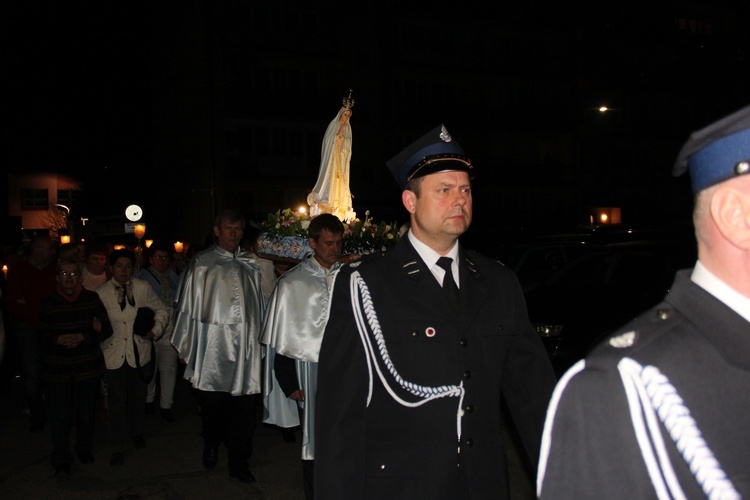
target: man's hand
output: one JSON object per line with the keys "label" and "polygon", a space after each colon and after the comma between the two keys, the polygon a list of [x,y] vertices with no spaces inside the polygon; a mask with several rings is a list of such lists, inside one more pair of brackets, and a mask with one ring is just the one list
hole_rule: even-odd
{"label": "man's hand", "polygon": [[288,397],[296,401],[303,402],[305,401],[304,395],[304,391],[302,389],[298,389],[289,395]]}
{"label": "man's hand", "polygon": [[93,330],[97,332],[101,332],[102,328],[102,324],[100,320],[99,319],[95,317],[93,320]]}

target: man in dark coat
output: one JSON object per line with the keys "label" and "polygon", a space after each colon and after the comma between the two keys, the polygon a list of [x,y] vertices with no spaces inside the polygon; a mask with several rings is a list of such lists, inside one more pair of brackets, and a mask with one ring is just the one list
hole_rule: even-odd
{"label": "man in dark coat", "polygon": [[410,229],[392,250],[343,267],[336,279],[329,318],[320,352],[317,402],[315,490],[320,499],[407,499],[508,498],[508,485],[501,419],[501,398],[507,403],[530,459],[537,460],[545,409],[555,382],[552,368],[540,340],[528,320],[524,298],[516,277],[500,263],[463,249],[457,240],[468,228],[473,213],[470,175],[474,168],[462,149],[442,126],[430,132],[387,163],[403,190],[402,202],[410,214]]}
{"label": "man in dark coat", "polygon": [[723,498],[750,498],[750,432],[747,424],[750,413],[750,174],[750,106],[692,134],[677,159],[675,175],[689,170],[695,199],[694,221],[698,246],[698,260],[694,269],[680,271],[666,300],[608,338],[564,376],[555,391],[547,419],[537,482],[538,495],[543,499]]}

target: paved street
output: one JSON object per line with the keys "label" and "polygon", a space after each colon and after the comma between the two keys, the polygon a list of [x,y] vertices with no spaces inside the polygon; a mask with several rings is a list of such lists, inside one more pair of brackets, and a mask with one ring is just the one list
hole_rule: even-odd
{"label": "paved street", "polygon": [[[178,383],[174,408],[177,419],[174,423],[165,423],[158,414],[147,416],[145,428],[147,449],[127,450],[124,467],[109,466],[109,451],[106,445],[106,426],[101,420],[96,433],[95,463],[89,464],[74,463],[70,477],[55,477],[49,459],[51,444],[48,430],[42,433],[29,433],[27,416],[22,414],[23,400],[18,380],[4,381],[0,389],[0,424],[3,430],[0,458],[0,498],[7,500],[29,498],[90,500],[121,499],[177,500],[182,499],[232,499],[293,500],[304,499],[301,484],[300,431],[295,444],[284,443],[278,429],[259,425],[256,431],[251,469],[258,481],[250,486],[228,476],[225,448],[221,447],[218,466],[212,471],[204,470],[201,463],[202,441],[200,437],[200,418],[186,382]],[[513,500],[534,499],[530,483],[511,448],[511,471]]]}

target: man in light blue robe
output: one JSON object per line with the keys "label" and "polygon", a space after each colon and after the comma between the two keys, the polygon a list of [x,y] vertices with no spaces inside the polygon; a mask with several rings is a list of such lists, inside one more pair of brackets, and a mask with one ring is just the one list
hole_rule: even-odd
{"label": "man in light blue robe", "polygon": [[217,244],[195,255],[181,279],[172,342],[185,366],[185,377],[197,391],[201,410],[204,444],[203,463],[206,470],[216,467],[218,448],[223,440],[227,447],[229,475],[245,483],[256,481],[249,469],[253,434],[256,424],[256,407],[261,387],[261,347],[258,341],[265,303],[262,292],[260,269],[251,253],[240,248],[245,222],[244,217],[236,211],[228,210],[219,213],[214,228]]}
{"label": "man in light blue robe", "polygon": [[[271,298],[264,325],[261,343],[268,346],[269,356],[273,356],[268,365],[272,368],[264,383],[265,422],[283,426],[295,422],[294,415],[289,412],[288,399],[296,401],[299,411],[303,434],[302,452],[304,489],[308,499],[313,498],[314,428],[315,410],[314,406],[317,381],[317,364],[319,351],[328,315],[330,293],[334,278],[339,269],[344,227],[340,220],[331,214],[322,214],[312,218],[308,231],[310,246],[314,253],[280,277]],[[287,397],[286,401],[279,397],[281,392]]]}

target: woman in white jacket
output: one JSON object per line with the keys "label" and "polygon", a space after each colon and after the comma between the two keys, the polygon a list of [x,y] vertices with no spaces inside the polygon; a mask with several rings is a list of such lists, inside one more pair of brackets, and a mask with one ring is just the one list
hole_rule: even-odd
{"label": "woman in white jacket", "polygon": [[[143,434],[147,382],[141,379],[136,360],[136,353],[141,366],[148,364],[152,355],[152,341],[157,340],[163,335],[168,319],[168,310],[147,282],[132,278],[136,261],[135,254],[129,250],[117,250],[110,253],[109,260],[113,277],[96,290],[107,310],[113,329],[113,335],[102,343],[107,371],[107,395],[112,453],[110,465],[123,465],[125,448],[128,438],[132,440],[134,448],[144,448],[146,444]],[[133,332],[138,309],[144,307],[154,311],[154,324],[151,330],[139,336]]]}

